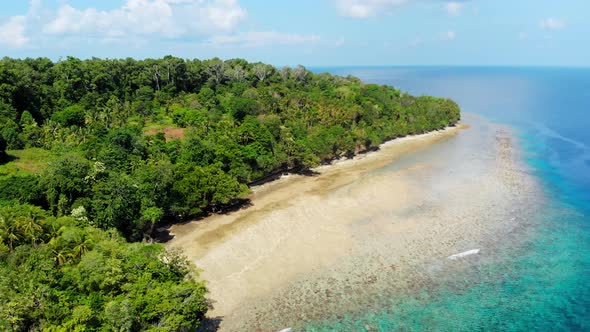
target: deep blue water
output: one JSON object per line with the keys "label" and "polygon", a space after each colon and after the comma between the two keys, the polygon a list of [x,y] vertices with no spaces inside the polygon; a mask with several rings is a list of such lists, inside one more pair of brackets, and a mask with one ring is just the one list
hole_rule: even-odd
{"label": "deep blue water", "polygon": [[458,102],[463,111],[480,115],[491,121],[511,126],[518,137],[525,161],[542,184],[549,200],[537,209],[533,218],[538,219],[536,236],[516,253],[508,254],[496,263],[481,266],[462,276],[465,285],[458,287],[456,282],[441,283],[439,287],[423,293],[394,299],[380,310],[311,323],[305,329],[312,331],[363,331],[367,328],[383,331],[399,330],[476,331],[523,331],[530,330],[553,331],[590,331],[590,69],[574,68],[483,68],[458,67],[388,67],[384,68],[314,68],[315,72],[326,71],[340,75],[354,75],[367,82],[391,85],[409,93],[449,97]]}

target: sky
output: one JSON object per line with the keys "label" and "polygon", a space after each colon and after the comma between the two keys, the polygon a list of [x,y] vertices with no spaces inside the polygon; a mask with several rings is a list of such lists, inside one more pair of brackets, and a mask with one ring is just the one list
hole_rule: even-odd
{"label": "sky", "polygon": [[242,58],[279,65],[332,66],[431,65],[590,66],[590,0],[292,0],[103,0],[99,1],[77,0],[13,0],[0,2],[0,56],[19,57],[48,57],[54,60],[67,56],[113,58],[149,58],[171,55],[183,58]]}

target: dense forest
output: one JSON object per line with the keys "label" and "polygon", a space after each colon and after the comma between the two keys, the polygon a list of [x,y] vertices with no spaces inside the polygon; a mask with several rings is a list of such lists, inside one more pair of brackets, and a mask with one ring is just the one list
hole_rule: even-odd
{"label": "dense forest", "polygon": [[241,60],[186,60],[168,56],[162,59],[84,60],[69,57],[55,63],[45,58],[17,60],[4,57],[0,62],[0,330],[111,330],[181,330],[196,326],[206,311],[204,283],[190,279],[199,275],[179,256],[165,252],[159,245],[150,245],[156,226],[165,220],[181,220],[200,214],[224,210],[246,196],[249,184],[286,171],[300,171],[342,157],[377,148],[384,140],[441,129],[459,121],[459,107],[451,100],[426,96],[414,97],[388,86],[365,84],[356,78],[311,73],[303,67],[277,69],[269,65]]}
{"label": "dense forest", "polygon": [[46,210],[29,205],[14,205],[0,208],[0,217],[2,240],[0,244],[0,331],[137,331],[141,330],[160,331],[188,331],[199,325],[207,311],[205,283],[194,281],[198,274],[178,253],[166,252],[162,246],[139,243],[128,243],[114,230],[104,231],[94,227],[82,226],[87,221],[74,217],[52,217]]}

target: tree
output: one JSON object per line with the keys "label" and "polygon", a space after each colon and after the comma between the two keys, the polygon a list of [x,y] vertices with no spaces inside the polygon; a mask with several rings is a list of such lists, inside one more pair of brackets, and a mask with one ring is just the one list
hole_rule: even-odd
{"label": "tree", "polygon": [[293,75],[295,80],[299,82],[305,82],[309,74],[309,73],[306,68],[300,65],[299,65],[292,71],[292,75]]}
{"label": "tree", "polygon": [[290,67],[283,67],[279,72],[281,79],[285,82],[290,78],[292,70]]}
{"label": "tree", "polygon": [[128,175],[116,173],[111,173],[108,178],[95,184],[92,189],[92,218],[95,224],[104,229],[113,227],[119,230],[128,238],[137,240],[141,238],[141,234],[137,234],[139,230],[135,229],[135,221],[140,219],[141,203],[137,194],[136,185]]}
{"label": "tree", "polygon": [[85,111],[81,105],[73,105],[66,108],[62,111],[55,112],[51,118],[54,122],[55,121],[61,125],[66,127],[73,126],[84,126],[85,122]]}
{"label": "tree", "polygon": [[178,165],[175,171],[175,179],[172,190],[173,211],[182,216],[194,215],[202,212],[208,206],[217,206],[229,203],[232,199],[242,197],[249,191],[245,185],[240,183],[233,177],[227,174],[214,165],[207,167],[202,167],[190,165]]}
{"label": "tree", "polygon": [[226,64],[222,61],[218,59],[212,59],[206,66],[206,71],[209,76],[210,80],[213,84],[214,88],[215,87],[222,83],[224,78],[224,74],[227,68]]}
{"label": "tree", "polygon": [[272,72],[272,67],[268,65],[260,63],[255,65],[252,68],[252,72],[254,76],[258,78],[260,82],[263,82]]}
{"label": "tree", "polygon": [[31,244],[36,244],[39,239],[40,239],[43,229],[39,219],[35,215],[30,214],[30,215],[20,217],[16,220],[17,226],[24,238],[28,239]]}
{"label": "tree", "polygon": [[[45,189],[48,202],[53,212],[59,215],[64,215],[70,213],[69,209],[75,200],[86,195],[90,189],[88,183],[85,179],[89,175],[91,168],[90,162],[77,154],[70,153],[62,156],[49,163],[48,167],[41,177],[41,184]],[[58,204],[62,200],[62,205]]]}
{"label": "tree", "polygon": [[149,230],[145,232],[152,242],[153,238],[155,225],[161,220],[164,214],[162,209],[157,207],[150,207],[142,209],[141,222],[142,220],[142,229],[146,229]]}
{"label": "tree", "polygon": [[0,238],[3,243],[8,245],[11,252],[14,248],[15,244],[18,242],[21,237],[21,233],[16,222],[15,217],[6,211],[0,211]]}
{"label": "tree", "polygon": [[16,246],[26,243],[36,244],[42,237],[44,231],[43,222],[47,215],[41,208],[35,206],[17,204],[0,208],[0,241],[8,246],[11,252]]}
{"label": "tree", "polygon": [[246,72],[242,66],[240,65],[235,65],[237,66],[233,67],[226,68],[224,75],[226,78],[232,82],[242,82],[244,81],[246,76]]}
{"label": "tree", "polygon": [[37,125],[37,123],[29,111],[24,111],[21,115],[19,124],[22,128],[31,127],[36,127]]}

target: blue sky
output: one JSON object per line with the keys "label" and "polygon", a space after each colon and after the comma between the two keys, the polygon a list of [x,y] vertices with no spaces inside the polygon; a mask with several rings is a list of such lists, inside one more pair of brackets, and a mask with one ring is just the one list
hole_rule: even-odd
{"label": "blue sky", "polygon": [[94,1],[72,0],[20,0],[0,2],[0,55],[20,58],[44,56],[54,59],[69,55],[84,58],[93,56],[115,58],[132,56],[138,58],[159,57],[169,54],[185,58],[243,58],[280,65],[333,66],[358,65],[523,65],[590,66],[590,1],[584,0],[302,0],[295,1],[245,0],[110,0]]}

